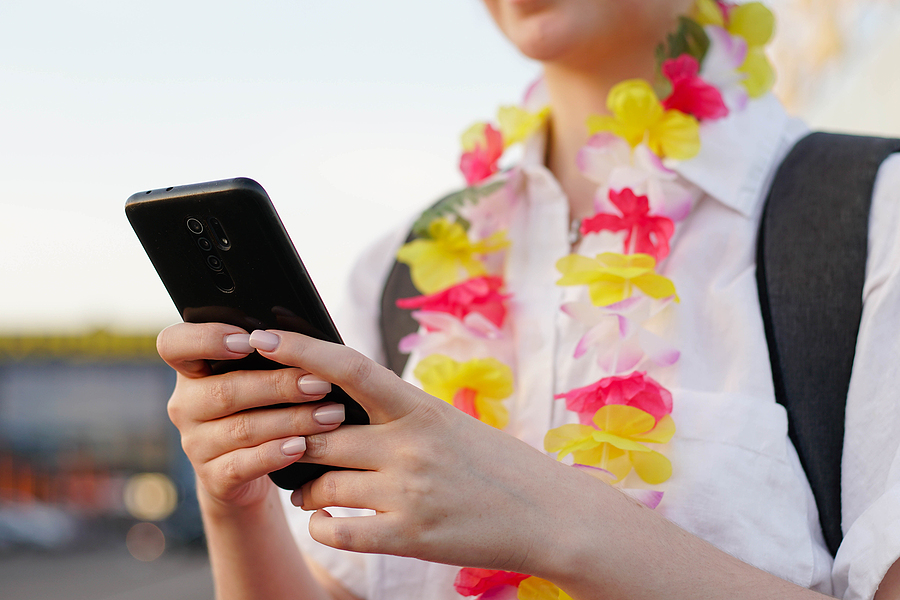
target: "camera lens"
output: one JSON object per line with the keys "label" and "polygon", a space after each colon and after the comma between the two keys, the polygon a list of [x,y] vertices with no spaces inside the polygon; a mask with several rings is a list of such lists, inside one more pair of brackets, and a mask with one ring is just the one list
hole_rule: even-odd
{"label": "camera lens", "polygon": [[218,256],[210,255],[207,259],[208,266],[215,271],[220,271],[224,268],[221,260]]}
{"label": "camera lens", "polygon": [[198,245],[201,249],[205,251],[209,251],[212,247],[212,243],[207,238],[203,237],[199,237],[197,240]]}
{"label": "camera lens", "polygon": [[204,228],[202,223],[198,219],[194,218],[189,218],[186,223],[190,231],[196,234],[198,234],[202,232]]}

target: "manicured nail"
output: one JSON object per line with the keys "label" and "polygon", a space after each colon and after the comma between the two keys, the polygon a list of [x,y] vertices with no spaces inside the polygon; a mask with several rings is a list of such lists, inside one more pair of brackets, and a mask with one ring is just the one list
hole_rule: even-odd
{"label": "manicured nail", "polygon": [[282,443],[281,448],[282,453],[287,456],[297,456],[302,454],[306,449],[306,442],[304,437],[294,437]]}
{"label": "manicured nail", "polygon": [[345,420],[345,408],[342,404],[334,404],[328,404],[321,406],[315,411],[313,416],[316,422],[322,425],[331,425],[341,423]]}
{"label": "manicured nail", "polygon": [[310,395],[320,395],[329,393],[331,390],[331,384],[328,382],[314,375],[308,374],[299,378],[298,382],[298,386],[301,392]]}
{"label": "manicured nail", "polygon": [[226,348],[231,352],[248,354],[254,352],[254,347],[249,344],[250,334],[231,334],[226,336],[224,340]]}
{"label": "manicured nail", "polygon": [[249,345],[259,350],[268,351],[272,351],[276,349],[280,342],[280,336],[274,333],[261,330],[256,330],[251,333],[249,339]]}

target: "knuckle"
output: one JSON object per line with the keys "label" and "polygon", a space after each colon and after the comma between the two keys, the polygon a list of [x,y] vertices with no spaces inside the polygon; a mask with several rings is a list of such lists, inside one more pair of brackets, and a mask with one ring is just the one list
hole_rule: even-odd
{"label": "knuckle", "polygon": [[333,471],[326,473],[319,478],[318,482],[318,493],[324,506],[332,506],[338,504],[338,485]]}
{"label": "knuckle", "polygon": [[221,469],[216,487],[223,492],[240,484],[242,480],[239,460],[235,453],[231,453],[224,456]]}
{"label": "knuckle", "polygon": [[306,448],[305,455],[314,458],[322,458],[326,457],[328,449],[328,439],[326,435],[320,434],[315,434],[313,435],[306,436]]}
{"label": "knuckle", "polygon": [[354,352],[344,365],[345,379],[351,387],[359,388],[363,388],[372,375],[374,363],[360,354]]}
{"label": "knuckle", "polygon": [[344,523],[340,523],[341,519],[333,519],[334,523],[332,523],[332,537],[335,548],[346,550],[354,550],[353,546],[354,540],[350,528]]}
{"label": "knuckle", "polygon": [[208,378],[208,388],[206,394],[206,400],[212,410],[219,414],[229,414],[234,411],[235,401],[235,388],[233,378],[228,374],[220,377]]}
{"label": "knuckle", "polygon": [[228,427],[230,438],[240,445],[247,445],[253,440],[253,429],[251,419],[248,414],[239,413],[231,417]]}
{"label": "knuckle", "polygon": [[297,382],[297,375],[293,369],[280,369],[269,373],[269,384],[277,399],[284,402],[292,402],[298,399],[300,392]]}

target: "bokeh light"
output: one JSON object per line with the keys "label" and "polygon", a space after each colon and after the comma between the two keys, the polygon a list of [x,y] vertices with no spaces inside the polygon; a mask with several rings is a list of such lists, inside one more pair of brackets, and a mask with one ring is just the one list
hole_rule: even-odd
{"label": "bokeh light", "polygon": [[126,535],[126,546],[129,552],[134,558],[143,562],[150,562],[155,560],[161,556],[165,549],[165,536],[161,529],[152,523],[143,522],[138,523],[131,527]]}
{"label": "bokeh light", "polygon": [[178,498],[175,486],[169,477],[161,473],[142,473],[133,476],[127,481],[124,490],[124,501],[126,509],[135,518],[144,521],[159,521],[164,519],[172,513],[176,507]]}

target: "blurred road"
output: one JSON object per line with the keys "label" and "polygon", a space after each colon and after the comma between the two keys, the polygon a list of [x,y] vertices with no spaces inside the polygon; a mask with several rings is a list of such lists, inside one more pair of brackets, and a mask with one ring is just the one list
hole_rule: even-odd
{"label": "blurred road", "polygon": [[0,554],[0,597],[4,600],[54,600],[64,598],[68,600],[154,600],[167,599],[190,600],[212,600],[213,588],[207,557],[202,551],[174,550],[151,562],[141,562],[132,557],[124,547],[79,553],[36,553]]}

